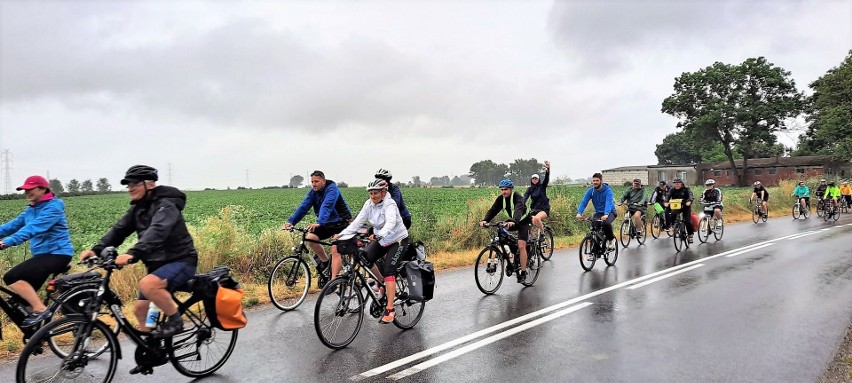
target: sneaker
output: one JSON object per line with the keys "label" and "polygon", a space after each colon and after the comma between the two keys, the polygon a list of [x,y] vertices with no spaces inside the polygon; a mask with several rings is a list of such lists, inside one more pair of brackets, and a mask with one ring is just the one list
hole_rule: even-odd
{"label": "sneaker", "polygon": [[152,335],[156,338],[165,338],[173,336],[179,333],[183,330],[184,324],[182,319],[179,313],[171,316],[161,325],[156,329],[152,331]]}
{"label": "sneaker", "polygon": [[546,238],[545,234],[541,233],[539,236],[539,242],[545,242],[546,240]]}
{"label": "sneaker", "polygon": [[518,283],[523,283],[526,279],[527,273],[528,272],[524,270],[517,273],[517,279]]}
{"label": "sneaker", "polygon": [[596,260],[596,256],[594,252],[587,254],[587,261],[591,262]]}
{"label": "sneaker", "polygon": [[141,373],[144,375],[148,375],[153,373],[153,369],[151,367],[147,367],[139,365],[137,365],[137,366],[130,370],[128,374],[135,375]]}
{"label": "sneaker", "polygon": [[693,238],[693,234],[689,234],[687,238],[688,242],[689,243],[693,243],[694,239]]}
{"label": "sneaker", "polygon": [[395,311],[393,308],[389,309],[385,308],[383,315],[380,319],[379,322],[381,324],[387,324],[392,322],[395,318]]}
{"label": "sneaker", "polygon": [[607,241],[607,249],[608,251],[612,251],[615,250],[616,246],[617,246],[616,239],[614,238]]}
{"label": "sneaker", "polygon": [[715,230],[717,231],[721,231],[722,229],[722,221],[717,221],[716,225],[715,226]]}
{"label": "sneaker", "polygon": [[507,278],[511,276],[513,272],[514,266],[512,262],[507,262],[505,269],[506,274]]}
{"label": "sneaker", "polygon": [[22,321],[21,326],[22,328],[26,328],[31,327],[40,323],[50,318],[52,314],[52,310],[46,310],[39,312],[32,312],[27,318]]}

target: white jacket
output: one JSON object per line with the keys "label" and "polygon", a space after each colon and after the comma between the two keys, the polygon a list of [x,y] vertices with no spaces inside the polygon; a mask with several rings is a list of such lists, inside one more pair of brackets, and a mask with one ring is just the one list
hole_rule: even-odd
{"label": "white jacket", "polygon": [[376,204],[373,203],[371,199],[367,199],[362,208],[352,222],[340,234],[341,236],[355,234],[367,221],[372,224],[375,236],[379,238],[379,244],[383,246],[388,246],[393,243],[409,237],[401,217],[397,205],[388,192],[383,200]]}

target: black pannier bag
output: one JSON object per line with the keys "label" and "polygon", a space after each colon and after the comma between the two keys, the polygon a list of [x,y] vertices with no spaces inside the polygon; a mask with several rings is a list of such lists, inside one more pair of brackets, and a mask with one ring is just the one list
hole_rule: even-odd
{"label": "black pannier bag", "polygon": [[348,255],[357,254],[362,246],[363,246],[363,242],[356,236],[348,239],[338,240],[333,241],[331,244],[337,246],[337,250],[340,254],[344,254]]}
{"label": "black pannier bag", "polygon": [[414,301],[424,302],[432,299],[435,285],[435,276],[433,264],[428,261],[416,259],[407,263],[405,267],[405,275],[408,285],[409,298]]}

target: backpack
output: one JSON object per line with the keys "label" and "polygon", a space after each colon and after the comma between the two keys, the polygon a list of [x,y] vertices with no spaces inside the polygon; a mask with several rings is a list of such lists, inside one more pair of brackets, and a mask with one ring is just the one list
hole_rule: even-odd
{"label": "backpack", "polygon": [[242,304],[243,291],[240,287],[238,282],[231,277],[229,268],[220,266],[207,273],[196,276],[195,293],[201,295],[206,314],[213,326],[222,330],[232,330],[242,328],[247,325],[247,319]]}

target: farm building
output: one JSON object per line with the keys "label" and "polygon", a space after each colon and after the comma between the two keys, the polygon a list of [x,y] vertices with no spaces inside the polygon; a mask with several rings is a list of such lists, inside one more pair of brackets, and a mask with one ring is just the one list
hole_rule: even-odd
{"label": "farm building", "polygon": [[654,185],[661,181],[666,181],[670,183],[674,178],[682,178],[686,184],[691,185],[699,183],[699,175],[696,170],[696,166],[692,164],[673,164],[671,165],[652,165],[628,166],[603,170],[602,173],[605,181],[612,185],[621,185],[628,183],[637,178],[641,180],[644,185]]}
{"label": "farm building", "polygon": [[[748,168],[745,171],[745,182],[750,184],[758,180],[769,186],[776,186],[780,180],[790,180],[817,177],[846,178],[852,176],[852,163],[845,161],[835,161],[829,156],[802,156],[798,157],[777,157],[749,159],[747,164]],[[729,161],[725,161],[714,164],[703,165],[701,173],[704,180],[711,178],[721,185],[735,185],[737,181]],[[738,169],[742,172],[743,160],[739,159],[734,161]]]}

